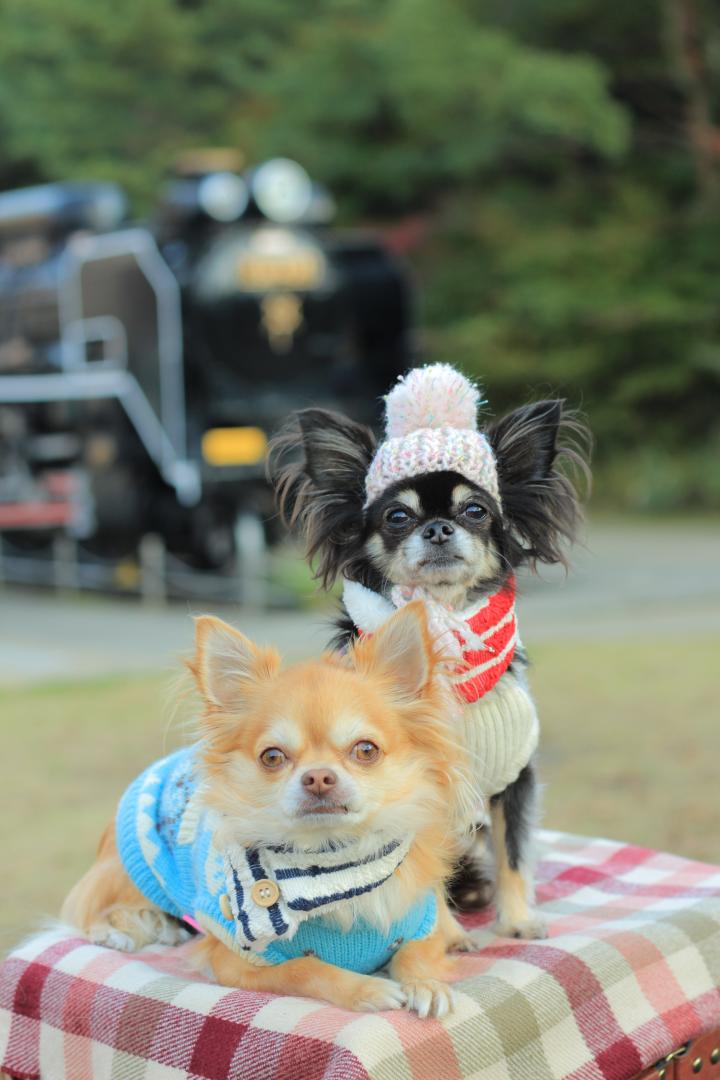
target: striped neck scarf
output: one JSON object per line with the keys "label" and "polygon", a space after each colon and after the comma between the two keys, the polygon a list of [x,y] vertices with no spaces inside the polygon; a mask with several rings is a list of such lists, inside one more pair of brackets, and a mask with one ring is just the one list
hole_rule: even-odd
{"label": "striped neck scarf", "polygon": [[234,920],[237,945],[245,952],[259,952],[276,939],[291,939],[302,922],[315,916],[328,914],[340,906],[377,888],[387,881],[407,856],[411,843],[411,837],[386,839],[368,853],[366,842],[358,839],[337,843],[326,849],[297,850],[291,846],[270,846],[250,848],[232,844],[225,850],[224,867],[229,898]]}
{"label": "striped neck scarf", "polygon": [[430,630],[441,650],[454,660],[451,680],[458,694],[467,702],[476,702],[494,687],[511,663],[519,640],[515,607],[515,579],[512,575],[500,590],[461,612],[435,601],[423,588],[393,587],[389,599],[356,582],[346,581],[343,594],[344,607],[362,635],[374,633],[393,612],[413,600],[421,599],[426,605]]}

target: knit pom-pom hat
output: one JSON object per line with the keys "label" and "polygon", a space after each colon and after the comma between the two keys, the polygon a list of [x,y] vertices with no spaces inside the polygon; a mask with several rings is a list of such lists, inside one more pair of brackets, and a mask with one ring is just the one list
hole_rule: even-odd
{"label": "knit pom-pom hat", "polygon": [[401,376],[386,398],[386,438],[377,449],[366,478],[366,507],[395,482],[427,473],[453,470],[487,490],[500,502],[496,463],[488,440],[477,428],[477,410],[481,403],[478,389],[464,376],[448,364],[433,364]]}

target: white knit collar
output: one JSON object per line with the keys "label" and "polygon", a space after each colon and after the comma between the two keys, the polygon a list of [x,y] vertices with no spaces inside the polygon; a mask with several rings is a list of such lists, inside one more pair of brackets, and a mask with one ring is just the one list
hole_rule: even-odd
{"label": "white knit collar", "polygon": [[445,610],[449,615],[467,622],[489,604],[491,597],[487,596],[481,598],[461,610],[457,610],[430,597],[426,590],[414,588],[393,587],[390,598],[357,582],[345,579],[343,585],[343,604],[356,626],[369,633],[376,632],[389,616],[396,612],[398,608],[415,599],[421,599],[426,603]]}
{"label": "white knit collar", "polygon": [[413,600],[420,599],[426,606],[429,628],[435,639],[436,643],[449,658],[459,660],[462,656],[463,642],[477,649],[493,651],[482,638],[474,634],[468,624],[479,612],[488,606],[492,597],[483,597],[464,609],[457,610],[434,599],[422,588],[393,587],[390,599],[357,582],[345,579],[342,602],[354,624],[364,633],[375,633],[389,617],[400,608]]}
{"label": "white knit collar", "polygon": [[[411,847],[411,837],[378,836],[378,844],[368,852],[367,838],[353,839],[316,849],[295,849],[291,846],[247,847],[231,844],[226,848],[224,860],[226,883],[235,924],[237,945],[244,951],[262,952],[274,939],[292,939],[302,921],[327,913],[383,885],[403,861]],[[259,881],[269,886],[269,895],[277,898],[269,905],[256,902]]]}
{"label": "white knit collar", "polygon": [[345,580],[342,599],[346,611],[357,627],[366,633],[375,633],[382,625],[397,609],[390,599],[356,581]]}

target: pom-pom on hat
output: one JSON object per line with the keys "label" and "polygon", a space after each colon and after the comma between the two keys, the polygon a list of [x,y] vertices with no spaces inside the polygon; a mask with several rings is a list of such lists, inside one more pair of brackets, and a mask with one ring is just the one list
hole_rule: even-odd
{"label": "pom-pom on hat", "polygon": [[379,446],[366,477],[366,506],[374,501],[389,487],[399,481],[430,472],[454,471],[486,489],[500,503],[496,463],[488,440],[477,428],[477,410],[481,403],[478,389],[465,376],[448,364],[434,364],[413,370],[406,376],[401,376],[386,398],[386,440]]}

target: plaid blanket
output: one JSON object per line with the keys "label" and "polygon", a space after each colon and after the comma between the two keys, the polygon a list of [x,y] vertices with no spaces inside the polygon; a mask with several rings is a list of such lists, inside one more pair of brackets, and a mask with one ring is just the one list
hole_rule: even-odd
{"label": "plaid blanket", "polygon": [[444,1021],[419,1019],[408,1013],[352,1014],[316,1001],[225,989],[187,972],[187,947],[155,947],[133,956],[94,946],[60,929],[46,931],[15,950],[0,969],[0,1060],[5,1071],[28,1080],[180,1080],[408,1080],[477,1078],[481,1080],[628,1080],[672,1049],[720,1024],[720,868],[617,843],[546,832],[541,835],[543,856],[538,871],[538,897],[551,931],[548,941],[527,943],[496,938],[489,929],[491,911],[464,920],[478,929],[479,951],[458,959],[458,1009]]}

